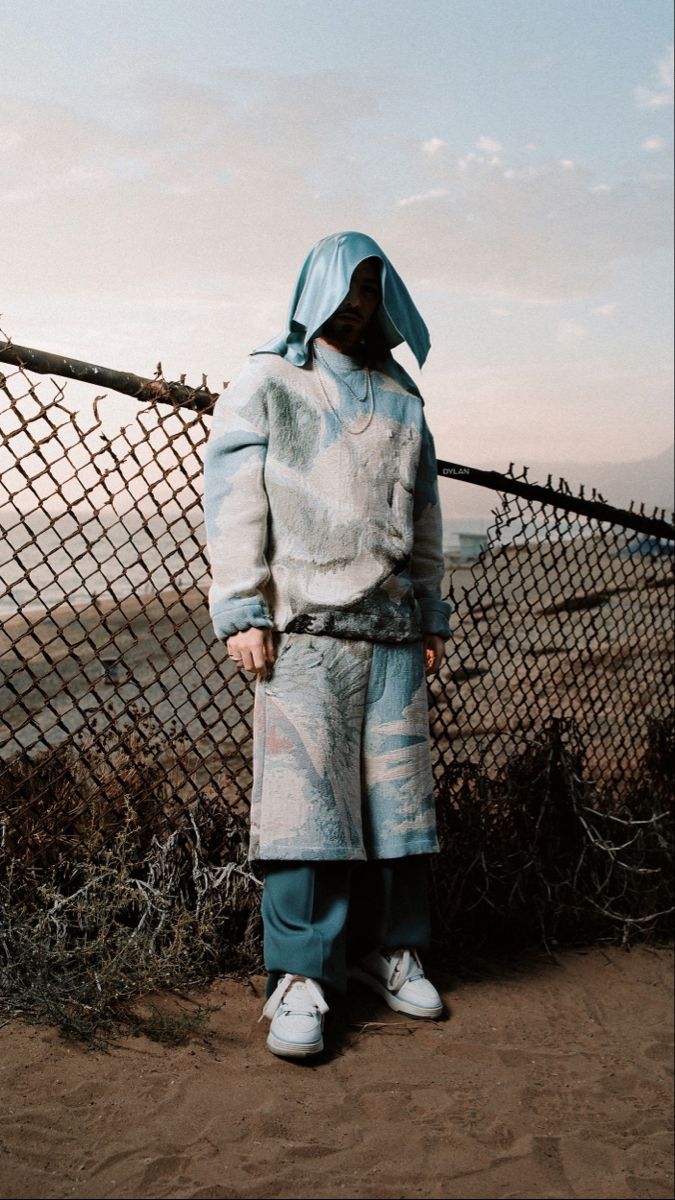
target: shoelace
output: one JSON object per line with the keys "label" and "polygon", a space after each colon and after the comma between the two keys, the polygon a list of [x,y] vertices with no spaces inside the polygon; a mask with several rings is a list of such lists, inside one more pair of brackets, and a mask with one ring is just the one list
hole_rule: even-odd
{"label": "shoelace", "polygon": [[391,967],[387,985],[394,992],[398,991],[408,981],[414,980],[424,976],[424,972],[416,951],[404,949],[389,955],[383,955]]}
{"label": "shoelace", "polygon": [[[287,973],[280,980],[275,989],[264,1005],[259,1021],[266,1017],[271,1020],[288,994],[290,1000],[290,993],[296,990],[298,1002],[306,1003],[305,997],[300,1001],[299,991],[301,990],[305,992],[311,1003],[311,1007],[316,1007],[322,1015],[329,1011],[329,1007],[319,986],[312,979]],[[295,1011],[303,1011],[299,1009]]]}

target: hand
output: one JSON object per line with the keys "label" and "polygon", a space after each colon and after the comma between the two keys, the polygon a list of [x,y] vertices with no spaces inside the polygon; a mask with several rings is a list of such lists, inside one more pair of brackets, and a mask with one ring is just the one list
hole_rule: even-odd
{"label": "hand", "polygon": [[425,661],[425,672],[428,674],[433,673],[438,671],[443,661],[445,649],[445,639],[438,635],[430,634],[425,634],[423,638]]}
{"label": "hand", "polygon": [[252,627],[244,631],[240,631],[227,639],[226,644],[229,656],[234,665],[243,670],[264,674],[275,659],[272,629]]}

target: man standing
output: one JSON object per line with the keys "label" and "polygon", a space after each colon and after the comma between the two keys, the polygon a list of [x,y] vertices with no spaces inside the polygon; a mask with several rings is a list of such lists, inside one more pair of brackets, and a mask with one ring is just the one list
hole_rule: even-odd
{"label": "man standing", "polygon": [[272,1021],[266,1045],[280,1057],[305,1057],[323,1050],[323,1020],[331,990],[345,992],[349,973],[373,988],[393,1009],[420,1017],[438,1017],[443,1001],[424,973],[417,953],[429,944],[428,855],[438,850],[433,800],[425,672],[440,667],[451,607],[440,598],[443,564],[435,452],[417,387],[389,351],[406,340],[421,367],[429,350],[429,334],[399,275],[376,243],[364,234],[345,232],[320,240],[305,261],[294,292],[285,332],[252,354],[243,372],[217,402],[205,459],[205,513],[212,578],[210,609],[216,633],[239,668],[257,673],[250,858],[261,862],[265,878],[262,906],[268,997],[263,1013]]}

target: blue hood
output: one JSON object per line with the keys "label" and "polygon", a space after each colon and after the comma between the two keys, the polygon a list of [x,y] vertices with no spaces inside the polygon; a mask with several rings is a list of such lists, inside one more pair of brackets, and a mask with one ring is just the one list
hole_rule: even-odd
{"label": "blue hood", "polygon": [[324,323],[335,311],[347,296],[353,271],[365,258],[376,257],[381,261],[382,301],[377,316],[385,340],[390,349],[406,341],[421,368],[426,359],[430,345],[429,333],[401,278],[376,242],[368,236],[357,232],[343,232],[323,238],[313,247],[303,265],[291,300],[286,330],[253,353],[274,353],[299,366],[305,366],[310,354],[309,343]]}

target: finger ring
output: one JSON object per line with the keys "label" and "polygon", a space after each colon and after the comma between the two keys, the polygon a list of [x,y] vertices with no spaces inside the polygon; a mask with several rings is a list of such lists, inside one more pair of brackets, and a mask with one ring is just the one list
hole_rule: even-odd
{"label": "finger ring", "polygon": [[231,660],[235,663],[241,663],[243,660],[241,658],[233,657],[235,656],[230,656]]}

